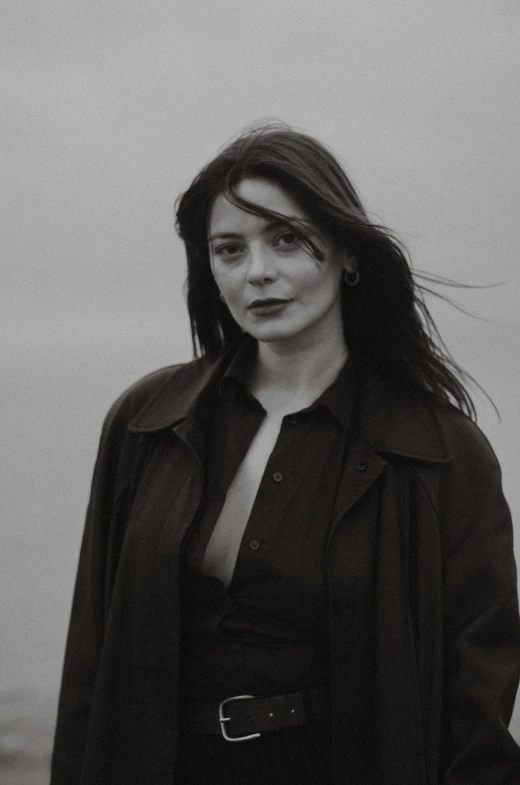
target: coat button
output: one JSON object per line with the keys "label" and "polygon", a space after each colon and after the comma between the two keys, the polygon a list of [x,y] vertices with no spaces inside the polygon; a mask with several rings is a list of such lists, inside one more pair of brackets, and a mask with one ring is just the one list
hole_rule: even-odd
{"label": "coat button", "polygon": [[356,467],[356,471],[360,472],[364,472],[363,473],[367,471],[368,465],[366,462],[359,462]]}
{"label": "coat button", "polygon": [[273,474],[273,478],[275,482],[280,482],[283,478],[283,474],[280,472],[276,472]]}
{"label": "coat button", "polygon": [[260,544],[258,540],[256,539],[252,539],[249,544],[250,549],[253,550],[258,550],[258,549],[260,546]]}

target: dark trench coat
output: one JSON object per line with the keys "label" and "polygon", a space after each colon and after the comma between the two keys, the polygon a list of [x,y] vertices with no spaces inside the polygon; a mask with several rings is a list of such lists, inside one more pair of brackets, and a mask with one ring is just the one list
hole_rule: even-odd
{"label": "dark trench coat", "polygon": [[[520,632],[511,520],[501,489],[500,469],[490,446],[477,427],[453,407],[435,405],[369,375],[360,385],[355,426],[336,503],[326,558],[329,605],[334,785],[470,785],[520,785],[520,750],[507,729],[517,689],[520,667]],[[181,542],[201,503],[203,479],[200,457],[222,365],[200,360],[153,373],[133,386],[112,406],[103,428],[82,545],[65,658],[52,767],[52,785],[173,785],[178,713],[177,684],[180,629],[179,578]]]}

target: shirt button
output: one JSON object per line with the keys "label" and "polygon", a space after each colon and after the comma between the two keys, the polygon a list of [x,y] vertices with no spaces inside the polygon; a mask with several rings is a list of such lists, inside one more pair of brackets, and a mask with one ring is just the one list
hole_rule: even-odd
{"label": "shirt button", "polygon": [[252,539],[249,544],[250,549],[253,550],[258,550],[258,549],[260,546],[260,544],[258,540],[254,539]]}
{"label": "shirt button", "polygon": [[280,482],[283,478],[283,474],[280,472],[276,472],[273,474],[273,478],[275,482]]}
{"label": "shirt button", "polygon": [[361,472],[363,473],[367,471],[368,465],[366,462],[359,462],[356,467],[356,471]]}

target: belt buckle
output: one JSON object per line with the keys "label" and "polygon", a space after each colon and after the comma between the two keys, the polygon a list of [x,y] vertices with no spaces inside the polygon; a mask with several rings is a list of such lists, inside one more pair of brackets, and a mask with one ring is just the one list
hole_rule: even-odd
{"label": "belt buckle", "polygon": [[219,721],[222,735],[225,740],[231,742],[235,742],[248,740],[261,737],[260,732],[242,736],[229,736],[226,730],[225,723],[229,721],[232,718],[224,716],[224,707],[232,701],[242,700],[255,699],[255,696],[249,695],[238,695],[223,700],[220,702],[219,709]]}

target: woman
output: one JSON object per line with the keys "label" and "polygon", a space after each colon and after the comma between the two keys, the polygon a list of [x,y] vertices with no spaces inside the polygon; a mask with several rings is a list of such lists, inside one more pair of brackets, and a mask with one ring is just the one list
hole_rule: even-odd
{"label": "woman", "polygon": [[81,552],[66,653],[53,760],[52,785],[171,785],[252,783],[437,785],[520,783],[520,750],[507,730],[520,674],[520,632],[511,524],[494,453],[470,417],[475,413],[457,370],[434,341],[435,329],[400,247],[387,230],[371,223],[341,166],[318,141],[287,128],[269,126],[242,135],[204,168],[178,203],[177,219],[188,257],[188,305],[197,360],[150,374],[131,388],[113,406],[104,424]]}

